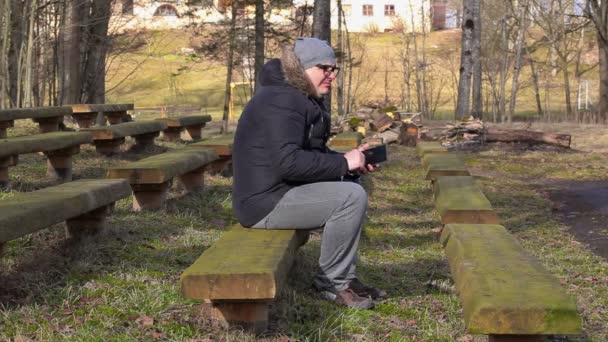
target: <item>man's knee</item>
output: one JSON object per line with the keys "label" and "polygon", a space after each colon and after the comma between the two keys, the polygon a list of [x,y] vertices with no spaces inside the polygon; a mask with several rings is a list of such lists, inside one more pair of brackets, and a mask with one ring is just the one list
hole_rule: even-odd
{"label": "man's knee", "polygon": [[367,207],[368,196],[366,191],[361,185],[354,183],[346,183],[348,190],[347,203],[351,205],[356,205],[365,208]]}

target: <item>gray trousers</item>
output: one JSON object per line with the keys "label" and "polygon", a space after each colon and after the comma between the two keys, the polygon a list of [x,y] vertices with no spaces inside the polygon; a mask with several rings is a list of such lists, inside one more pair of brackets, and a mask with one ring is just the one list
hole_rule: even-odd
{"label": "gray trousers", "polygon": [[362,224],[367,207],[367,193],[358,183],[346,182],[321,182],[302,185],[289,190],[268,215],[251,228],[274,229],[316,229],[324,226],[319,263],[319,270],[314,279],[314,284],[318,289],[335,290],[340,291],[348,287],[348,283],[356,277],[356,267],[357,251],[362,228]]}

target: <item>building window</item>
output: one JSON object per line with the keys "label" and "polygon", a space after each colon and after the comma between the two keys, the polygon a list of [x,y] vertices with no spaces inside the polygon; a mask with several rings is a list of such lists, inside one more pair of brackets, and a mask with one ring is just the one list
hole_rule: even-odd
{"label": "building window", "polygon": [[363,16],[373,16],[373,5],[367,4],[365,5],[363,5]]}
{"label": "building window", "polygon": [[350,4],[343,4],[342,6],[343,14],[346,18],[347,17],[351,16],[352,12],[352,5]]}
{"label": "building window", "polygon": [[384,15],[387,16],[395,16],[395,6],[393,5],[385,5],[384,8]]}
{"label": "building window", "polygon": [[178,16],[177,11],[174,7],[170,5],[165,4],[160,6],[155,10],[154,16]]}

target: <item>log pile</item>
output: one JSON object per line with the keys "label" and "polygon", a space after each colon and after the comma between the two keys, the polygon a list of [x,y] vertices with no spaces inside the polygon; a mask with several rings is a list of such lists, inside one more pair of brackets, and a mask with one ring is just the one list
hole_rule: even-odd
{"label": "log pile", "polygon": [[567,134],[563,134],[551,133],[521,129],[512,129],[489,127],[482,121],[478,119],[471,118],[466,120],[452,124],[448,124],[446,129],[439,133],[436,139],[441,141],[444,146],[455,148],[464,148],[469,146],[480,145],[486,142],[510,142],[534,144],[545,144],[557,146],[565,148],[570,148],[571,140],[571,135]]}

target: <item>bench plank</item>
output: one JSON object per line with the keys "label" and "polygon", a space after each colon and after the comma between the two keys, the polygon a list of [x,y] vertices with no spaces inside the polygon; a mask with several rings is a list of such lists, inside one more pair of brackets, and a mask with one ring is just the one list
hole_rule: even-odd
{"label": "bench plank", "polygon": [[295,230],[273,230],[242,228],[236,226],[223,234],[220,239],[204,252],[181,276],[182,293],[186,298],[216,300],[272,300],[277,296],[293,260],[296,250],[305,240],[303,233]]}
{"label": "bench plank", "polygon": [[132,136],[150,133],[159,132],[167,128],[166,124],[162,122],[154,120],[146,120],[142,121],[137,121],[112,125],[111,126],[95,127],[82,129],[82,131],[90,132],[93,136],[93,140],[112,140]]}
{"label": "bench plank", "polygon": [[107,171],[107,178],[123,178],[128,180],[130,184],[158,184],[166,182],[175,177],[199,168],[219,158],[213,150],[197,149],[184,149],[176,151],[163,153],[134,162],[112,168]]}
{"label": "bench plank", "polygon": [[162,121],[166,123],[168,127],[183,127],[195,125],[201,125],[211,121],[211,115],[187,115],[183,116],[160,118],[156,118],[156,120]]}
{"label": "bench plank", "polygon": [[73,104],[69,106],[71,106],[73,113],[86,113],[109,112],[118,112],[131,110],[135,109],[133,104]]}
{"label": "bench plank", "polygon": [[422,164],[425,171],[425,179],[430,180],[434,180],[440,176],[468,176],[470,174],[463,160],[458,155],[448,154],[425,154],[422,158]]}
{"label": "bench plank", "polygon": [[446,147],[442,146],[439,142],[433,141],[420,141],[416,143],[416,148],[419,156],[422,157],[426,154],[430,154],[434,153],[439,154],[447,154],[449,153]]}
{"label": "bench plank", "polygon": [[128,197],[131,193],[130,185],[124,180],[92,179],[79,180],[26,193],[19,193],[12,197],[0,201],[0,244],[31,233],[49,226],[81,215],[112,203],[120,199]]}
{"label": "bench plank", "polygon": [[0,140],[0,158],[8,157],[14,155],[58,150],[82,144],[92,143],[92,134],[85,132],[52,132],[50,133],[45,133],[18,137],[14,137]]}
{"label": "bench plank", "polygon": [[38,119],[59,117],[72,114],[72,109],[68,106],[56,106],[54,107],[38,107],[22,108],[4,109],[0,109],[0,121],[16,120],[23,119]]}
{"label": "bench plank", "polygon": [[208,148],[212,149],[221,157],[231,157],[232,153],[232,149],[234,138],[234,133],[216,136],[211,138],[200,142],[188,145],[189,148]]}
{"label": "bench plank", "polygon": [[435,204],[437,210],[440,215],[443,224],[458,223],[495,224],[499,223],[498,217],[493,209],[491,204],[476,184],[473,177],[467,176],[442,176],[436,178],[434,186]]}
{"label": "bench plank", "polygon": [[468,332],[472,334],[507,335],[566,334],[581,334],[581,323],[575,303],[560,285],[559,281],[544,268],[540,261],[527,253],[502,225],[448,224],[443,230],[441,238],[464,311],[464,316]]}

